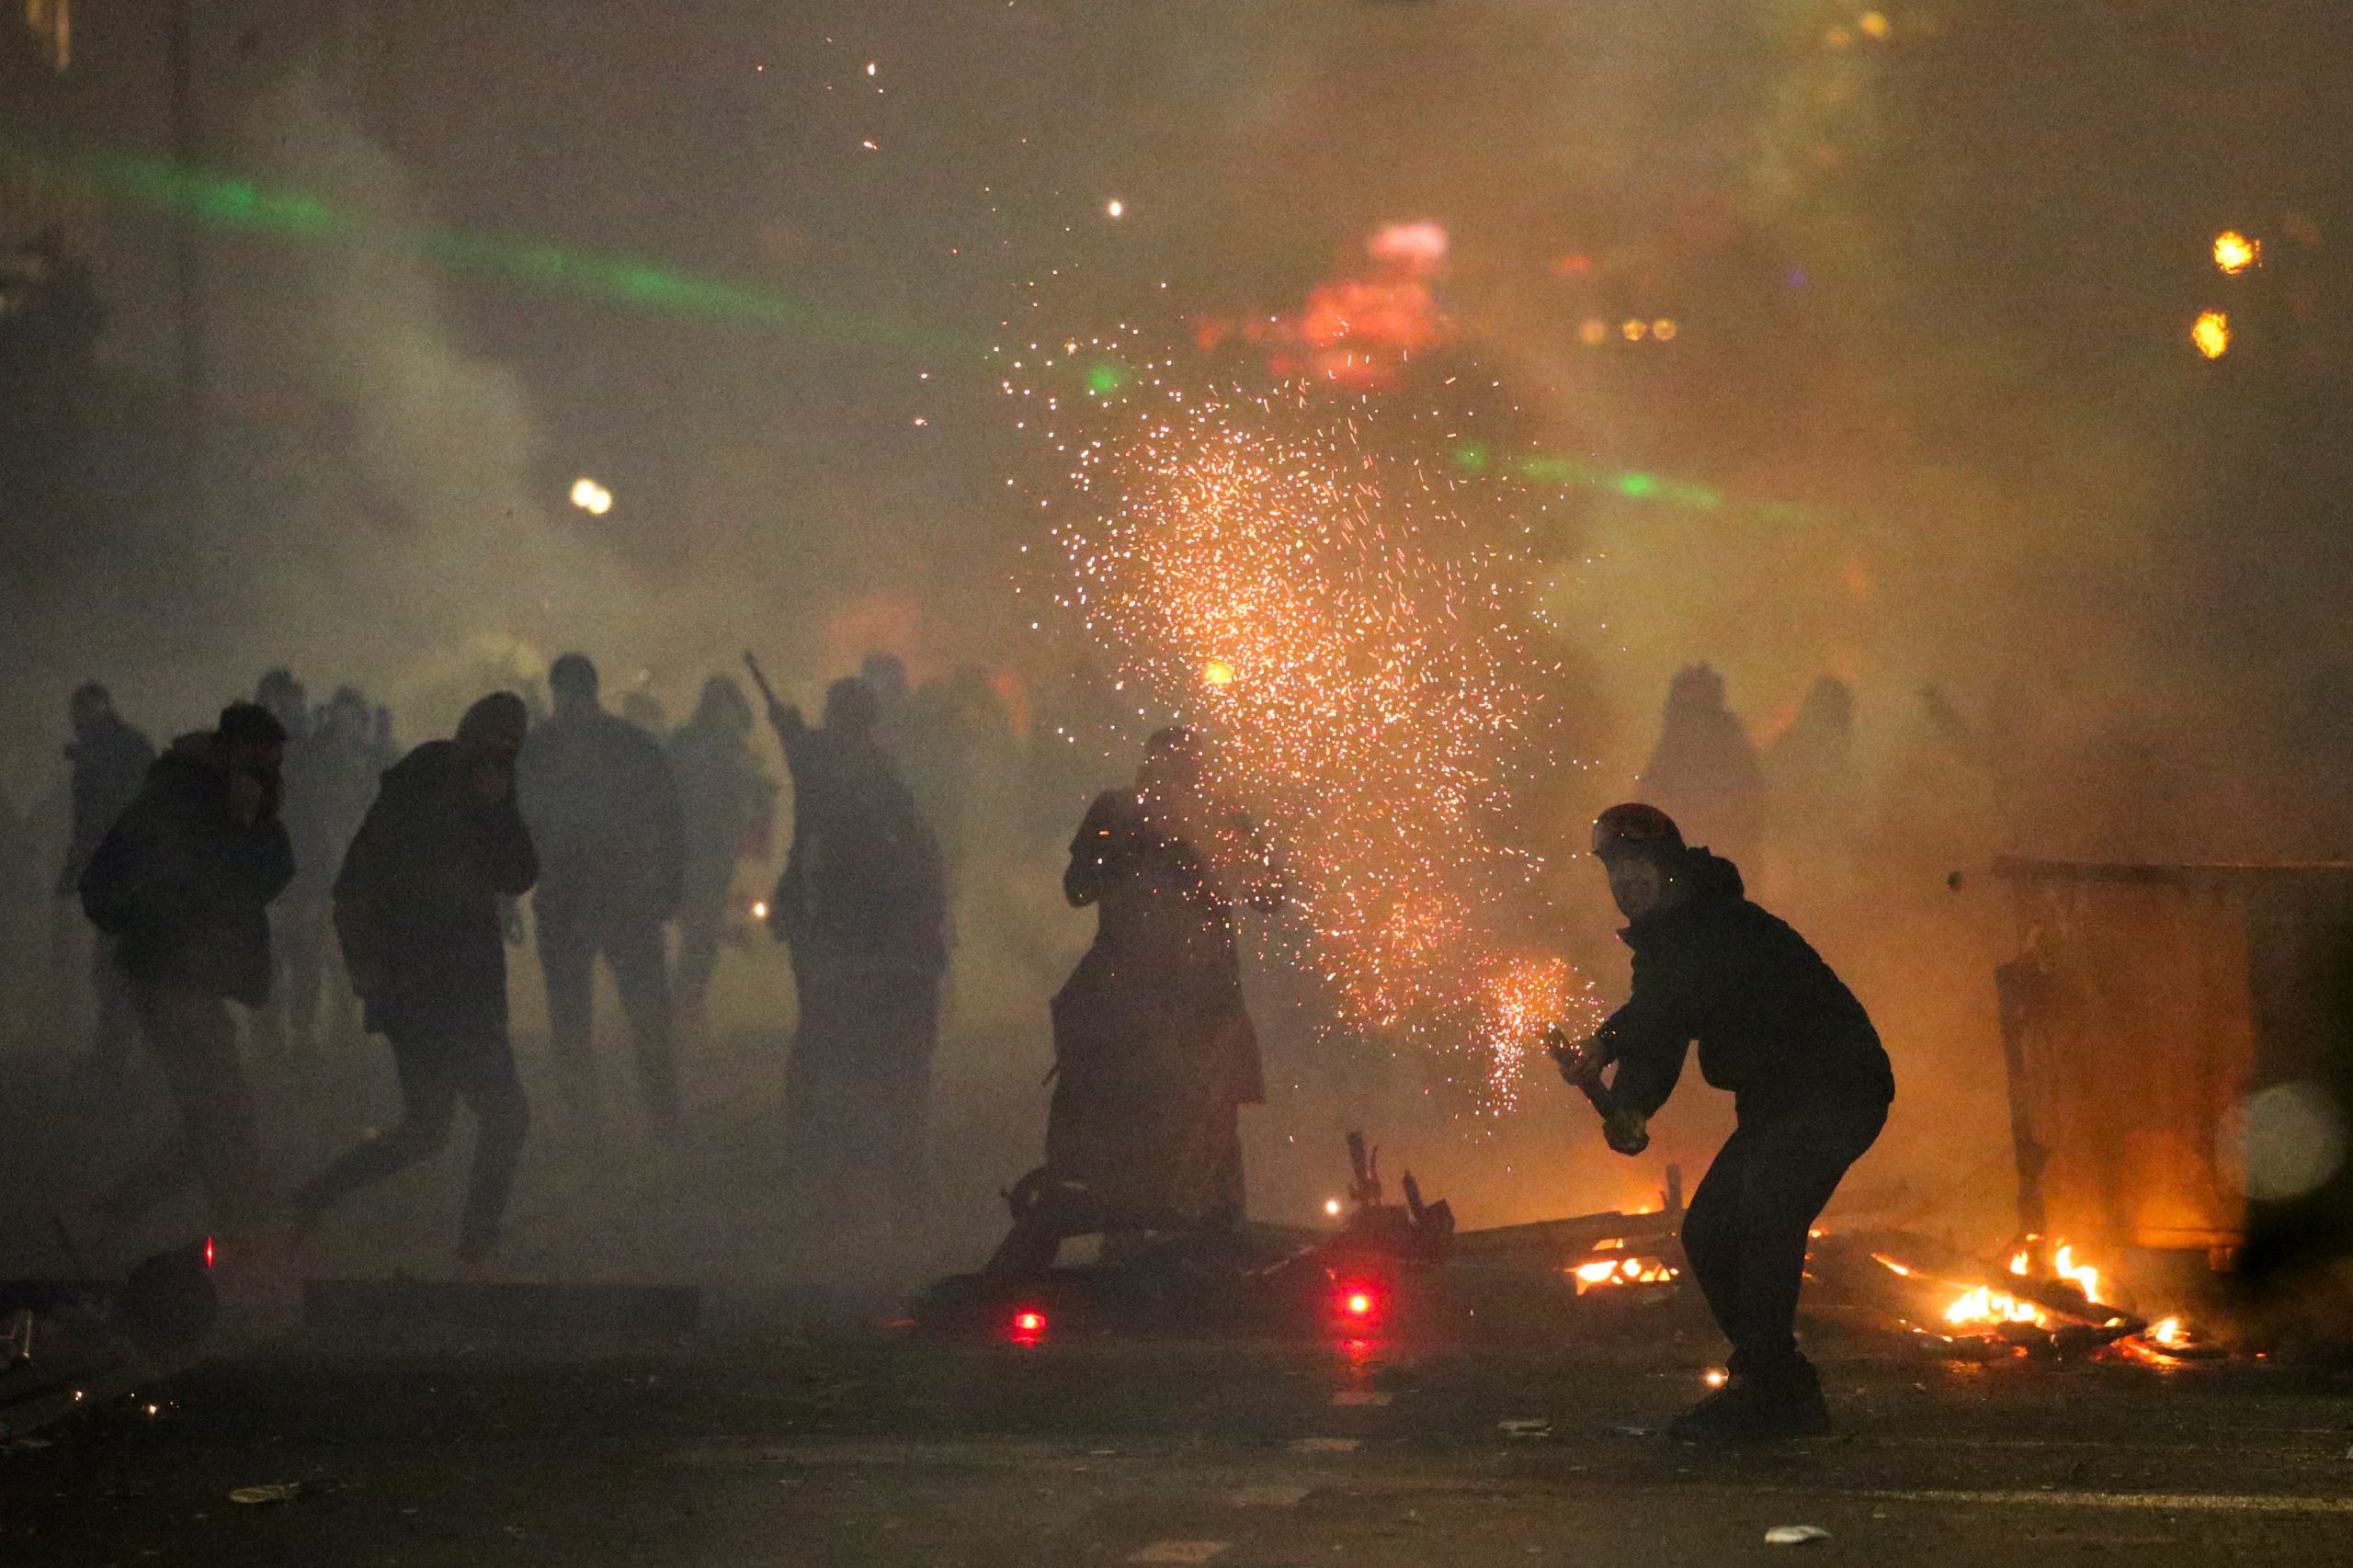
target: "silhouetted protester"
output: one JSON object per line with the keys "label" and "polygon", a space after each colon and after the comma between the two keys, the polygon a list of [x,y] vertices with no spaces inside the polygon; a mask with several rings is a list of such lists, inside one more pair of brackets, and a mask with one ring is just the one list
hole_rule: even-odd
{"label": "silhouetted protester", "polygon": [[404,1101],[404,1120],[392,1131],[349,1151],[295,1194],[297,1222],[305,1229],[347,1195],[427,1159],[443,1148],[460,1097],[475,1116],[477,1138],[458,1248],[461,1264],[479,1265],[494,1250],[528,1126],[528,1110],[509,1040],[504,923],[500,901],[529,892],[539,874],[533,846],[516,802],[515,768],[529,726],[521,699],[502,691],[477,701],[461,719],[454,740],[423,744],[387,772],[335,882],[335,924],[347,969],[364,1003],[366,1028],[389,1040]]}
{"label": "silhouetted protester", "polygon": [[1826,1429],[1828,1419],[1815,1370],[1796,1345],[1794,1327],[1810,1230],[1848,1168],[1880,1135],[1894,1092],[1891,1065],[1864,1007],[1809,944],[1786,924],[1746,900],[1737,868],[1704,848],[1687,848],[1676,823],[1655,807],[1631,803],[1611,807],[1594,824],[1593,846],[1627,926],[1620,935],[1633,951],[1631,997],[1561,1065],[1570,1082],[1597,1085],[1608,1063],[1618,1070],[1602,1094],[1617,1103],[1607,1134],[1620,1153],[1638,1153],[1648,1141],[1643,1123],[1671,1096],[1695,1039],[1705,1081],[1734,1095],[1738,1124],[1691,1199],[1681,1234],[1690,1270],[1732,1347],[1726,1385],[1677,1419],[1670,1430],[1688,1440],[1724,1440],[1805,1434]]}
{"label": "silhouetted protester", "polygon": [[1192,730],[1173,727],[1154,735],[1132,788],[1097,797],[1072,844],[1063,889],[1072,906],[1098,908],[1097,938],[1052,1003],[1055,1085],[1049,1113],[1045,1165],[1016,1187],[1014,1226],[988,1267],[1000,1278],[1031,1275],[1051,1267],[1062,1239],[1100,1231],[1112,1242],[1143,1232],[1224,1233],[1244,1214],[1245,1198],[1238,1109],[1266,1097],[1256,1038],[1244,1001],[1234,925],[1236,903],[1268,911],[1282,902],[1281,880],[1253,824],[1204,788],[1201,744]]}
{"label": "silhouetted protester", "polygon": [[[69,714],[74,738],[64,749],[72,769],[70,836],[55,889],[61,899],[77,894],[82,874],[109,829],[139,793],[157,756],[151,740],[116,714],[108,688],[93,681],[75,689],[70,700]],[[99,931],[92,944],[91,982],[97,1010],[90,1063],[102,1072],[116,1073],[124,1069],[136,1026],[129,983],[118,960],[116,939]]]}
{"label": "silhouetted protester", "polygon": [[268,1000],[272,976],[268,906],[295,875],[291,847],[279,816],[286,730],[266,709],[241,702],[222,710],[215,731],[183,736],[154,764],[140,793],[108,832],[83,873],[79,886],[85,913],[101,931],[115,938],[143,1029],[181,1115],[182,1137],[128,1175],[98,1201],[98,1218],[112,1224],[128,1222],[178,1188],[192,1172],[202,1179],[219,1228],[233,1232],[251,1225],[259,1199],[257,1128],[228,1002],[260,1009]]}
{"label": "silhouetted protester", "polygon": [[1639,781],[1644,795],[1676,818],[1691,823],[1736,858],[1745,858],[1759,843],[1764,810],[1764,779],[1756,751],[1740,720],[1726,705],[1726,686],[1721,675],[1704,663],[1681,669],[1671,680],[1659,742]]}
{"label": "silhouetted protester", "polygon": [[1888,860],[1912,875],[1940,880],[1952,871],[1980,867],[2001,846],[2006,836],[2001,786],[1985,740],[1937,684],[1921,686],[1914,707],[1895,741],[1879,801],[1877,838]]}
{"label": "silhouetted protester", "polygon": [[1862,803],[1855,752],[1855,707],[1852,690],[1838,677],[1824,676],[1813,683],[1790,728],[1768,745],[1763,761],[1769,791],[1769,829],[1777,859],[1818,879],[1851,858]]}
{"label": "silhouetted protester", "polygon": [[558,1083],[577,1121],[593,1128],[602,1115],[593,1042],[593,964],[601,952],[610,969],[632,1028],[639,1081],[645,1104],[658,1130],[674,1131],[678,1118],[678,1093],[672,1047],[665,926],[679,905],[684,873],[684,828],[677,790],[661,744],[645,732],[601,709],[597,669],[585,654],[561,655],[549,673],[554,717],[533,729],[518,760],[518,795],[541,865],[534,904]]}
{"label": "silhouetted protester", "polygon": [[315,1025],[330,931],[332,879],[345,845],[335,842],[326,818],[321,754],[304,687],[287,668],[267,671],[256,685],[254,701],[272,713],[287,732],[283,818],[295,858],[296,877],[272,912],[273,949],[279,965],[269,1001],[254,1017],[255,1044],[262,1054],[274,1057],[289,1051],[308,1059],[316,1051]]}
{"label": "silhouetted protester", "polygon": [[[357,687],[341,686],[313,718],[309,757],[314,820],[309,828],[333,864],[340,865],[375,797],[382,775],[398,758],[379,735],[379,714]],[[355,1037],[356,996],[347,975],[338,975],[332,949],[322,950],[326,961],[304,971],[290,961],[283,978],[289,990],[288,1013],[297,1042],[316,1039],[322,1030],[336,1040]],[[302,853],[302,836],[296,834],[298,864]]]}
{"label": "silhouetted protester", "polygon": [[731,914],[736,869],[741,861],[768,856],[773,834],[777,784],[761,771],[748,744],[756,720],[740,686],[729,676],[714,676],[705,683],[695,714],[671,737],[668,753],[681,799],[686,835],[684,890],[679,911],[679,941],[676,991],[679,1017],[691,1034],[704,1031],[706,997]]}
{"label": "silhouetted protester", "polygon": [[878,742],[898,757],[903,727],[912,689],[911,676],[904,660],[896,653],[880,650],[868,653],[861,662],[860,676],[876,699],[877,709],[874,731]]}
{"label": "silhouetted protester", "polygon": [[937,841],[875,734],[877,703],[870,685],[849,676],[828,689],[823,728],[811,728],[795,707],[772,700],[768,712],[783,747],[794,787],[793,840],[769,909],[770,930],[790,947],[801,1017],[786,1074],[788,1149],[797,1163],[804,1202],[824,1214],[885,1213],[901,1223],[914,1218],[920,1199],[931,1067],[938,1033],[941,982],[946,969],[945,894]]}

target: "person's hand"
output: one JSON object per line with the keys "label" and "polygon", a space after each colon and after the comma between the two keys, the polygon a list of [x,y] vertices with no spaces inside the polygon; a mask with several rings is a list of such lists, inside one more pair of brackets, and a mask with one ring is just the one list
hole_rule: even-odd
{"label": "person's hand", "polygon": [[1547,1035],[1548,1051],[1555,1062],[1564,1081],[1573,1085],[1587,1085],[1597,1082],[1607,1063],[1607,1051],[1597,1036],[1589,1036],[1574,1043],[1555,1026]]}
{"label": "person's hand", "polygon": [[1649,1142],[1645,1115],[1631,1108],[1620,1107],[1604,1117],[1605,1138],[1612,1150],[1623,1155],[1633,1156],[1645,1152]]}

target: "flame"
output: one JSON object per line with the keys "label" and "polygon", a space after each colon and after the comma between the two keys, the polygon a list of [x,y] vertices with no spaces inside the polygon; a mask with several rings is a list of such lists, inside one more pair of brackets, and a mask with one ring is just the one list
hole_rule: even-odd
{"label": "flame", "polygon": [[2023,1277],[2028,1274],[2029,1267],[2029,1255],[2023,1250],[2015,1254],[2009,1262],[2008,1270],[2012,1275]]}
{"label": "flame", "polygon": [[1206,685],[1214,687],[1225,687],[1235,679],[1236,670],[1229,661],[1212,658],[1206,663],[1203,669],[1203,679]]}
{"label": "flame", "polygon": [[2070,1280],[2078,1286],[2087,1301],[2099,1302],[2099,1273],[2094,1267],[2075,1265],[2073,1260],[2073,1246],[2061,1245],[2054,1256],[2054,1274],[2061,1278]]}
{"label": "flame", "polygon": [[1955,1326],[1973,1326],[2009,1324],[2027,1324],[2048,1328],[2049,1318],[2034,1304],[1982,1285],[1962,1295],[1945,1310],[1945,1322]]}
{"label": "flame", "polygon": [[2177,1315],[2170,1315],[2154,1324],[2144,1332],[2143,1337],[2151,1343],[2166,1349],[2187,1348],[2193,1337],[2185,1321]]}
{"label": "flame", "polygon": [[2215,238],[2212,248],[2213,260],[2218,269],[2226,276],[2236,277],[2261,263],[2261,243],[2234,230],[2223,232]]}
{"label": "flame", "polygon": [[1592,1290],[1639,1285],[1673,1283],[1680,1277],[1677,1268],[1656,1257],[1625,1257],[1613,1259],[1596,1259],[1572,1267],[1567,1271],[1575,1281],[1576,1294],[1582,1295]]}

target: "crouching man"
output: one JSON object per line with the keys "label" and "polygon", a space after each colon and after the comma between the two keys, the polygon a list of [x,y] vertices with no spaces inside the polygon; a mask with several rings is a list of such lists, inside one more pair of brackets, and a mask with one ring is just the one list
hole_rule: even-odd
{"label": "crouching man", "polygon": [[[1694,1040],[1706,1082],[1734,1094],[1738,1124],[1689,1202],[1681,1236],[1690,1270],[1732,1348],[1725,1386],[1676,1420],[1670,1431],[1683,1440],[1736,1440],[1818,1433],[1829,1424],[1816,1373],[1796,1345],[1794,1325],[1810,1232],[1847,1170],[1879,1137],[1894,1093],[1891,1065],[1864,1007],[1811,946],[1787,924],[1746,900],[1737,868],[1703,848],[1687,848],[1675,822],[1653,806],[1614,805],[1596,822],[1593,839],[1632,952],[1632,995],[1586,1042],[1560,1055],[1563,1074],[1614,1104],[1607,1123],[1609,1141],[1622,1153],[1636,1153],[1648,1141],[1643,1123],[1671,1095]],[[1612,1062],[1617,1072],[1605,1089],[1599,1077]]]}
{"label": "crouching man", "polygon": [[366,1028],[389,1040],[404,1105],[404,1120],[392,1131],[347,1152],[293,1199],[299,1224],[305,1230],[345,1197],[433,1156],[445,1142],[460,1096],[473,1112],[478,1132],[458,1249],[461,1267],[478,1270],[494,1251],[529,1120],[509,1040],[505,937],[499,901],[527,892],[537,880],[537,857],[515,799],[515,769],[529,718],[520,698],[503,692],[483,698],[464,714],[454,740],[423,744],[384,774],[380,791],[344,859],[334,891],[336,928],[354,988],[364,1004]]}

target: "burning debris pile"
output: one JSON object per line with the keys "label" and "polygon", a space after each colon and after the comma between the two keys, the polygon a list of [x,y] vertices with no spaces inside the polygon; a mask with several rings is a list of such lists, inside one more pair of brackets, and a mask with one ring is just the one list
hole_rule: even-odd
{"label": "burning debris pile", "polygon": [[2168,1362],[2214,1354],[2177,1315],[2151,1323],[2121,1301],[2098,1267],[2080,1261],[2075,1247],[2029,1235],[2003,1267],[1972,1260],[1929,1238],[1898,1233],[1817,1233],[1809,1258],[1809,1276],[1825,1300],[1822,1314],[1847,1328],[1881,1337],[1894,1335],[1928,1355],[1976,1361],[2007,1355],[2089,1353],[2108,1349],[2149,1361]]}

